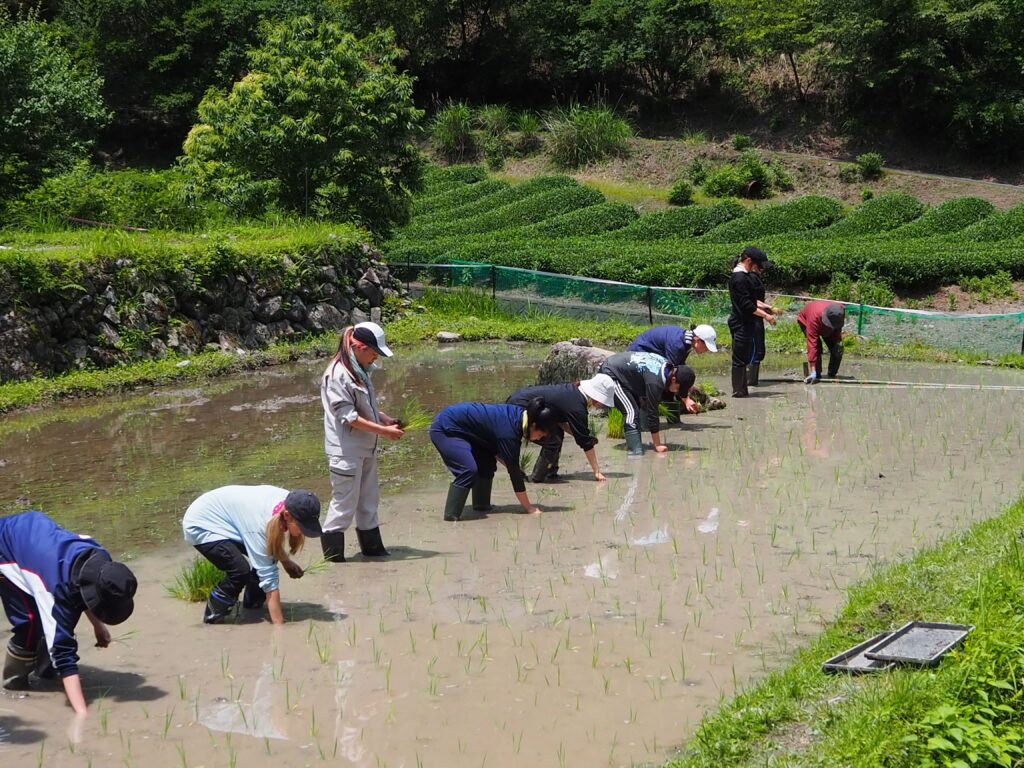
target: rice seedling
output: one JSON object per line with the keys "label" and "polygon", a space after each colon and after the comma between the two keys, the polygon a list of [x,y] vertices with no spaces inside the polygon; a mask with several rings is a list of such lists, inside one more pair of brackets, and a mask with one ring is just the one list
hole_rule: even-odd
{"label": "rice seedling", "polygon": [[417,397],[411,397],[406,399],[403,409],[402,414],[398,419],[399,425],[404,431],[413,431],[428,428],[433,420],[433,416],[423,406]]}
{"label": "rice seedling", "polygon": [[196,556],[191,563],[181,568],[173,583],[165,586],[168,593],[178,599],[190,602],[203,602],[208,601],[211,589],[226,575],[204,557]]}
{"label": "rice seedling", "polygon": [[303,568],[304,575],[317,575],[330,569],[332,562],[325,557],[322,556],[314,559]]}

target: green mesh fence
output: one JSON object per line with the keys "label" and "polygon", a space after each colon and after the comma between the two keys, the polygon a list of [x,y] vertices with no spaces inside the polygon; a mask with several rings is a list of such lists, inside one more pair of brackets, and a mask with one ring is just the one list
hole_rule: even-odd
{"label": "green mesh fence", "polygon": [[[648,286],[477,263],[428,264],[408,263],[390,263],[392,273],[411,287],[473,288],[488,292],[496,299],[516,309],[530,308],[578,317],[599,318],[615,315],[644,323],[687,321],[724,325],[730,310],[728,291]],[[1024,312],[995,314],[972,314],[889,308],[847,303],[846,333],[895,344],[921,344],[936,348],[952,350],[963,349],[994,355],[1024,352]],[[784,307],[787,317],[794,318],[804,304],[815,298],[772,293],[767,296],[772,305]]]}

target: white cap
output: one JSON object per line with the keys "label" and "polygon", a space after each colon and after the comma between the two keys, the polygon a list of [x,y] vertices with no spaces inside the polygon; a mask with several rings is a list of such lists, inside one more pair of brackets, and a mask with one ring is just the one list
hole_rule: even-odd
{"label": "white cap", "polygon": [[704,341],[710,352],[715,353],[719,350],[716,344],[717,334],[713,327],[707,324],[702,324],[695,327],[693,331],[694,335]]}
{"label": "white cap", "polygon": [[613,407],[614,403],[614,391],[615,383],[611,377],[606,374],[598,373],[593,378],[579,381],[579,390],[590,399],[607,407]]}
{"label": "white cap", "polygon": [[353,338],[359,341],[385,357],[392,357],[393,353],[387,345],[385,341],[384,331],[378,324],[371,322],[363,322],[354,326],[353,331]]}

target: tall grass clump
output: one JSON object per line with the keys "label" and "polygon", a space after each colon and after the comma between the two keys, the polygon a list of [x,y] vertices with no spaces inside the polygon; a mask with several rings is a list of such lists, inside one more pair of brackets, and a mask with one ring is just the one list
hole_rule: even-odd
{"label": "tall grass clump", "polygon": [[576,168],[611,157],[622,156],[627,153],[629,140],[633,137],[633,129],[627,121],[615,114],[613,109],[605,105],[588,107],[573,103],[567,108],[553,111],[545,118],[545,126],[548,132],[547,149],[555,165],[564,168]]}
{"label": "tall grass clump", "polygon": [[178,599],[190,602],[206,602],[212,589],[226,574],[204,557],[196,556],[190,564],[183,566],[175,578],[174,582],[166,587],[169,594]]}
{"label": "tall grass clump", "polygon": [[438,111],[430,124],[429,130],[432,143],[436,151],[449,162],[461,162],[475,157],[477,153],[476,140],[473,131],[473,116],[470,107],[465,102],[452,102]]}

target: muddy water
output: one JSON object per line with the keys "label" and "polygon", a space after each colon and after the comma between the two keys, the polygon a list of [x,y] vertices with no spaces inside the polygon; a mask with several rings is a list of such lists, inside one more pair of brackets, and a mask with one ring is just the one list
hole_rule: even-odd
{"label": "muddy water", "polygon": [[[609,483],[592,482],[582,455],[570,443],[563,457],[564,483],[529,490],[547,512],[537,519],[521,516],[505,478],[496,478],[495,512],[453,526],[439,519],[448,478],[420,432],[384,459],[383,535],[395,555],[386,562],[351,561],[281,587],[292,623],[276,630],[248,615],[228,626],[202,627],[199,607],[167,598],[162,588],[191,553],[178,542],[177,516],[196,492],[227,482],[303,483],[323,492],[319,402],[311,398],[320,363],[248,376],[192,391],[141,393],[119,400],[31,414],[5,422],[0,433],[0,504],[24,496],[119,551],[132,553],[141,584],[137,611],[109,650],[82,646],[85,681],[95,702],[77,745],[68,746],[66,706],[57,692],[0,698],[0,757],[12,764],[81,765],[306,765],[620,765],[662,761],[721,697],[779,665],[835,612],[845,587],[879,562],[896,558],[996,512],[1019,493],[1024,393],[771,383],[749,399],[664,433],[671,452],[630,460],[615,440],[597,446]],[[531,377],[541,350],[498,346],[418,353],[389,363],[380,381],[385,410],[413,391],[432,407],[458,399],[499,398]],[[844,371],[861,379],[1024,385],[1022,376],[989,370],[852,363]]]}

